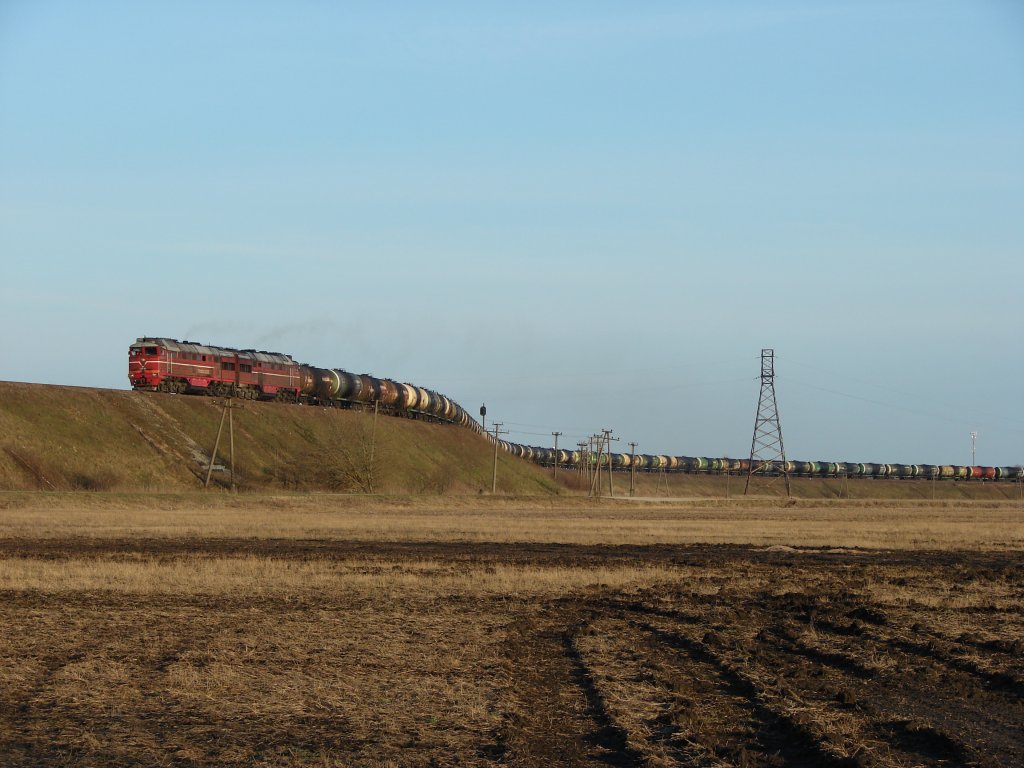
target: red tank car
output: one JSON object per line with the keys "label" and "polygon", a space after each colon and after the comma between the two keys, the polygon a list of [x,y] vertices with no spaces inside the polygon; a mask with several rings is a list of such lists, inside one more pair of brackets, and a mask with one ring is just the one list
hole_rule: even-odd
{"label": "red tank car", "polygon": [[129,380],[133,388],[177,393],[192,392],[256,399],[297,400],[303,384],[299,367],[291,357],[280,353],[213,347],[186,341],[180,342],[172,339],[141,337],[129,348]]}

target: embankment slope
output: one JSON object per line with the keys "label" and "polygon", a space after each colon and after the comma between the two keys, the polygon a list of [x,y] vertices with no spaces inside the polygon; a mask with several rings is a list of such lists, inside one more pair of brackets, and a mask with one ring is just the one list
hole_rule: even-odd
{"label": "embankment slope", "polygon": [[[205,397],[9,382],[0,382],[0,491],[189,491],[202,486],[223,411],[223,400]],[[240,401],[232,412],[237,486],[244,491],[315,491],[399,494],[477,494],[490,492],[494,453],[490,443],[467,429],[382,415],[375,420],[370,411]],[[793,495],[806,499],[1017,500],[1022,489],[1014,483],[945,482],[826,478],[793,478]],[[743,494],[744,477],[649,473],[636,476],[636,496],[647,499],[734,498]],[[496,489],[502,494],[527,496],[586,493],[585,482],[564,468],[555,483],[549,470],[499,452]],[[216,487],[228,487],[229,434],[225,428],[210,484]],[[756,496],[783,496],[785,488],[779,479],[755,478],[751,489]],[[614,474],[615,496],[625,496],[630,483],[627,471]]]}
{"label": "embankment slope", "polygon": [[[0,382],[0,490],[185,490],[197,488],[203,481],[223,413],[223,399],[115,390]],[[390,417],[367,412],[285,404],[244,402],[232,411],[237,479],[241,490],[281,489],[400,493],[475,493],[491,490],[493,454],[487,441],[470,431],[452,426]],[[554,494],[559,489],[544,470],[510,456],[498,455],[498,492],[521,495]],[[229,434],[225,425],[211,484],[228,485]]]}

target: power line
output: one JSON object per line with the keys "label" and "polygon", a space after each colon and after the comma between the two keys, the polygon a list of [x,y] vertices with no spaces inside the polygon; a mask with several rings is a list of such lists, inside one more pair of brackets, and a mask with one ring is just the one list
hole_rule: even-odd
{"label": "power line", "polygon": [[591,390],[575,388],[570,392],[566,392],[560,397],[550,391],[541,392],[539,387],[537,394],[527,394],[519,392],[502,395],[502,401],[511,401],[526,402],[543,400],[549,402],[570,398],[573,400],[603,398],[611,397],[616,398],[620,397],[623,389],[628,388],[629,393],[648,393],[690,390],[756,381],[757,377],[745,377],[710,381],[687,382],[657,386],[635,386],[631,384],[627,387],[615,387],[604,390]]}
{"label": "power line", "polygon": [[[873,388],[888,391],[915,400],[921,400],[921,392],[910,392],[887,384],[833,371],[825,368],[792,360],[787,357],[786,363],[834,377],[850,382],[858,382]],[[978,401],[974,396],[970,400],[965,397],[963,402],[954,403],[934,401],[935,405],[945,411],[967,412],[973,415],[982,415],[988,418],[997,419],[1001,422],[1011,421],[1024,424],[1024,420],[1009,413],[993,413],[972,407],[970,403]],[[889,407],[901,407],[876,401],[866,400],[875,404],[885,405]],[[835,394],[856,398],[857,396],[850,395],[825,389]]]}
{"label": "power line", "polygon": [[[873,399],[800,381],[787,377],[785,381],[800,386],[834,395],[875,405],[940,420],[957,425],[970,424],[972,420],[964,418],[953,418],[948,415],[927,411],[906,406]],[[1022,431],[1015,429],[1011,431]]]}

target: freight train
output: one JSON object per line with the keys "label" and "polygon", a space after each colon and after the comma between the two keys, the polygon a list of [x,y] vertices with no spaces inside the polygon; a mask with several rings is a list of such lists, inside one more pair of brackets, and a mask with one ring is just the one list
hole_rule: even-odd
{"label": "freight train", "polygon": [[[289,354],[212,346],[166,338],[140,337],[129,349],[129,381],[134,389],[184,394],[197,394],[347,407],[371,405],[392,414],[455,424],[475,431],[493,442],[495,438],[455,401],[435,391],[366,374],[354,374],[342,369],[322,368],[296,363]],[[618,470],[747,474],[750,461],[741,459],[621,453],[599,454],[523,445],[499,439],[499,448],[511,454],[545,466],[557,465],[571,469],[591,461]],[[1016,481],[1024,480],[1024,466],[989,467],[977,466],[859,463],[815,461],[772,462],[767,473],[787,472],[797,476]]]}

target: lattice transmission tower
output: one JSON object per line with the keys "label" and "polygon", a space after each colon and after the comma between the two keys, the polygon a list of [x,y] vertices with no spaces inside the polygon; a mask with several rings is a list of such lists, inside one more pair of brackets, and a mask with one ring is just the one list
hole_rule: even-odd
{"label": "lattice transmission tower", "polygon": [[789,472],[786,461],[781,427],[776,400],[774,381],[774,349],[761,349],[761,386],[755,421],[748,471],[744,491],[746,496],[749,486],[751,476],[757,473],[765,474],[776,470],[784,479],[787,497],[791,495]]}

